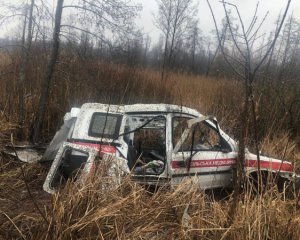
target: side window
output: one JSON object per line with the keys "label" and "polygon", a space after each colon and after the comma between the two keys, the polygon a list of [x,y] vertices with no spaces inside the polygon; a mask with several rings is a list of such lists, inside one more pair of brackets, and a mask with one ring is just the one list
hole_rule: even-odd
{"label": "side window", "polygon": [[104,113],[97,112],[93,114],[91,119],[91,123],[89,127],[89,131],[88,132],[89,136],[97,137],[114,138],[118,136],[121,122],[123,116],[118,114]]}
{"label": "side window", "polygon": [[221,142],[219,133],[205,122],[201,122],[196,124],[187,140],[190,142],[192,141],[192,135],[194,135],[194,149],[197,150],[214,150],[220,148],[220,144]]}
{"label": "side window", "polygon": [[[222,141],[220,136],[217,130],[204,121],[194,125],[184,142],[181,143],[181,147],[178,151],[190,151],[193,149],[194,151],[209,150],[217,150],[222,148]],[[177,143],[177,142],[182,140],[181,138],[182,134],[187,127],[187,121],[191,118],[175,117],[173,119],[173,148]]]}

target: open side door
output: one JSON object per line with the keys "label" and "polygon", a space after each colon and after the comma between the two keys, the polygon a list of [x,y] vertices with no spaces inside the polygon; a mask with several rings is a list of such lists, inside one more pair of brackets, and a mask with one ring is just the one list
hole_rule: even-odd
{"label": "open side door", "polygon": [[99,154],[99,153],[96,149],[91,147],[81,146],[76,144],[65,142],[60,148],[52,164],[45,181],[43,187],[44,191],[53,194],[58,188],[64,187],[65,183],[69,180],[75,181],[82,180],[82,175],[89,173],[94,163],[94,161]]}

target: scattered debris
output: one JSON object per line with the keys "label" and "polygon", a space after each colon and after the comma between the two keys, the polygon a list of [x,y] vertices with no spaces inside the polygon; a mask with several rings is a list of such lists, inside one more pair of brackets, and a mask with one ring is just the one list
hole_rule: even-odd
{"label": "scattered debris", "polygon": [[[37,162],[41,160],[42,156],[39,152],[33,149],[20,149],[22,150],[17,150],[18,159],[23,162],[32,163]],[[12,156],[16,157],[16,153],[12,150],[4,150],[4,154],[5,153]]]}
{"label": "scattered debris", "polygon": [[39,162],[42,158],[44,151],[45,153],[46,146],[30,145],[32,144],[24,143],[17,143],[13,145],[12,144],[8,145],[6,145],[4,151],[3,149],[3,153],[7,154],[11,156],[16,157],[18,157],[18,160],[23,161],[21,162],[32,163]]}

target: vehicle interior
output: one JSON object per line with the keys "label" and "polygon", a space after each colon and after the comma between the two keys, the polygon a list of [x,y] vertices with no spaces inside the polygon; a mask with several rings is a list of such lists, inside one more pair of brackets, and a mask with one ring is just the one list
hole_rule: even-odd
{"label": "vehicle interior", "polygon": [[128,154],[127,158],[129,167],[132,172],[137,175],[156,175],[160,174],[164,171],[166,160],[166,120],[164,116],[129,116],[127,119],[124,132],[124,140],[128,145]]}

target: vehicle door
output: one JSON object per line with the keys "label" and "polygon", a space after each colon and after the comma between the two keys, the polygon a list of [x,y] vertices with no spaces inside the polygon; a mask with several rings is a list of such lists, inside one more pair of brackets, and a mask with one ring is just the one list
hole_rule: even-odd
{"label": "vehicle door", "polygon": [[175,115],[172,120],[172,139],[173,149],[170,170],[172,176],[171,184],[176,185],[185,180],[191,178],[201,189],[207,189],[221,187],[227,187],[231,185],[232,173],[232,167],[234,166],[236,159],[236,152],[232,150],[229,143],[221,136],[217,122],[213,118],[207,117],[193,118],[180,115]]}

